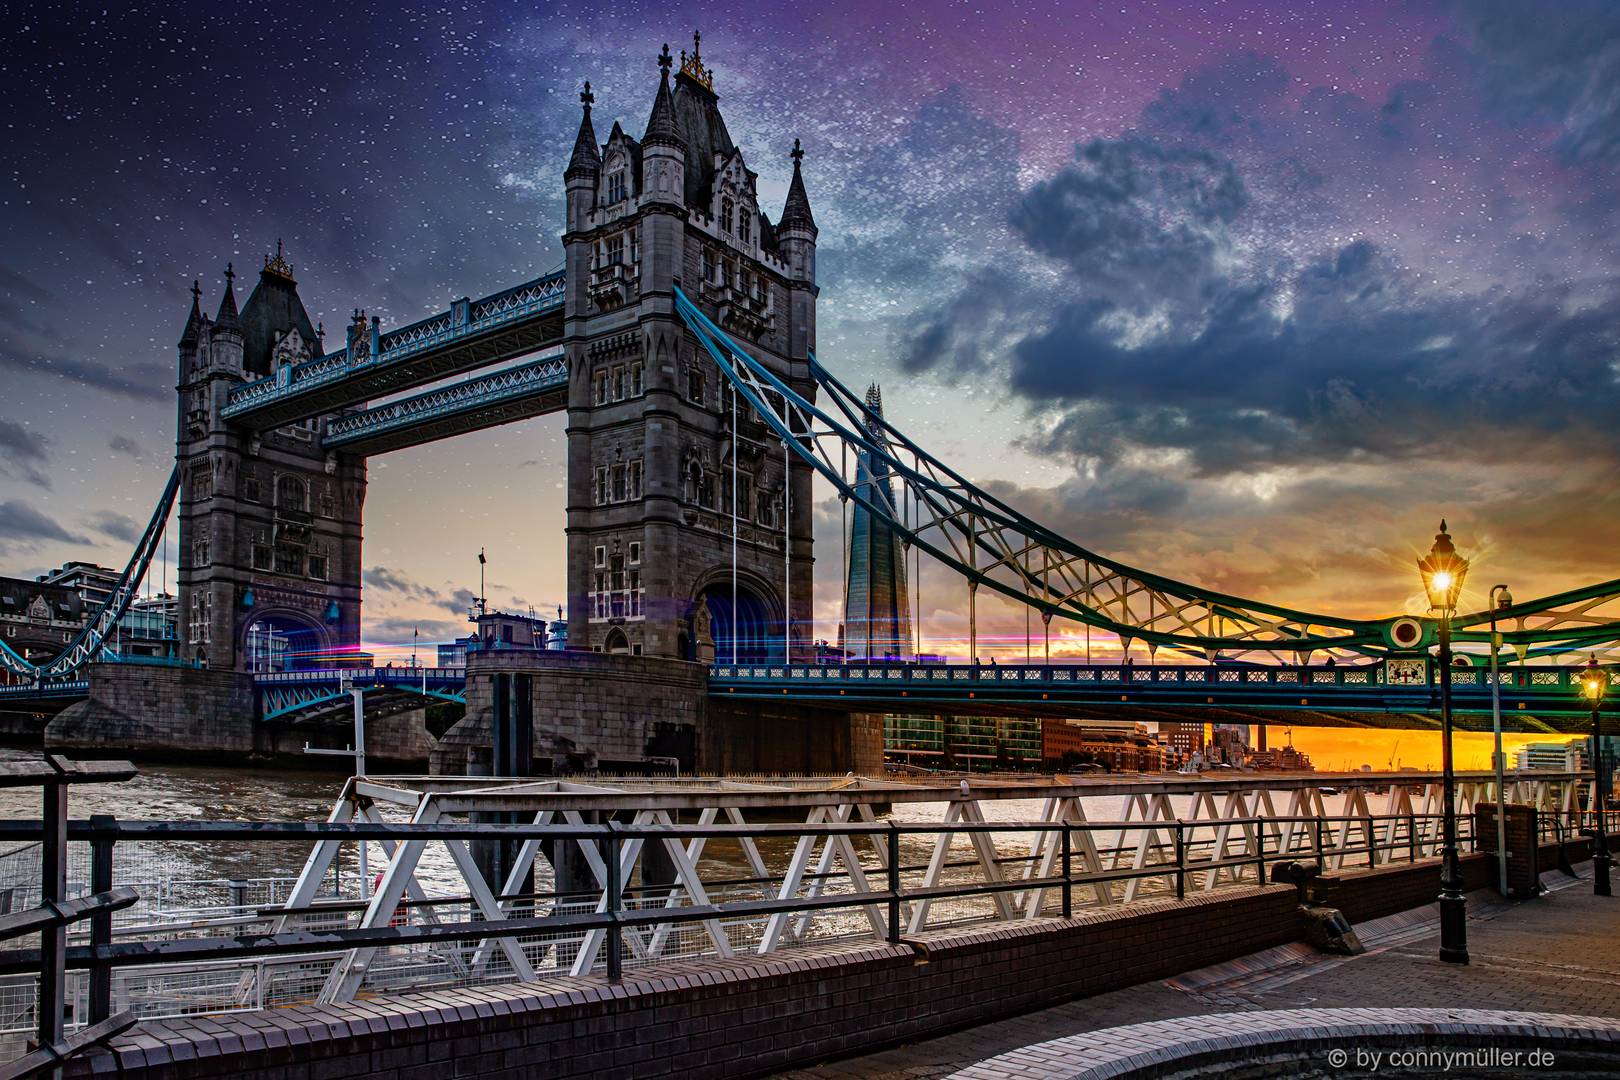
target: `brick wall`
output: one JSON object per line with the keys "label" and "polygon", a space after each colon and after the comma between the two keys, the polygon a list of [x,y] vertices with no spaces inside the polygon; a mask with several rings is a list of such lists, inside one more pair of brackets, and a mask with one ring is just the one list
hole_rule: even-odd
{"label": "brick wall", "polygon": [[770,956],[668,963],[648,972],[630,971],[616,987],[594,978],[452,990],[411,996],[379,997],[343,1006],[318,1006],[147,1023],[114,1041],[112,1050],[72,1064],[67,1074],[297,1080],[347,1076],[434,1080],[456,1077],[745,1077],[916,1038],[1186,971],[1296,939],[1293,888],[1267,885],[1085,914],[1075,918],[929,932],[898,946],[879,944],[810,947]]}
{"label": "brick wall", "polygon": [[[1415,863],[1328,872],[1314,880],[1310,892],[1315,901],[1339,909],[1354,924],[1436,902],[1440,891],[1440,859],[1431,857]],[[1494,860],[1482,853],[1466,853],[1459,857],[1464,892],[1489,886],[1494,880]]]}

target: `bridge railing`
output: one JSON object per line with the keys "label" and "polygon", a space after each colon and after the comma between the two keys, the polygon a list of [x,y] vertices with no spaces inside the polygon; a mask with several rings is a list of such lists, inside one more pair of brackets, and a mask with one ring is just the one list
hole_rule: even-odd
{"label": "bridge railing", "polygon": [[[1081,665],[1069,663],[979,664],[886,663],[877,661],[836,664],[805,664],[761,663],[711,666],[710,678],[721,681],[753,682],[846,683],[924,684],[933,687],[971,684],[1000,686],[1031,685],[1084,686],[1187,686],[1191,687],[1272,686],[1288,689],[1317,687],[1382,688],[1390,685],[1383,664],[1291,666],[1195,665]],[[1577,692],[1584,667],[1502,667],[1497,676],[1501,686]],[[1450,672],[1453,687],[1489,689],[1490,670],[1479,667],[1456,667]]]}
{"label": "bridge railing", "polygon": [[[99,890],[123,884],[140,895],[94,938],[75,931],[55,954],[28,947],[0,954],[0,1029],[37,1023],[28,1005],[41,974],[63,986],[76,1025],[116,1004],[141,1018],[346,1000],[359,992],[397,992],[598,972],[615,981],[626,970],[681,958],[761,953],[843,938],[884,940],[981,921],[1068,917],[1078,908],[1188,894],[1265,881],[1278,861],[1309,861],[1331,870],[1413,863],[1436,855],[1440,815],[1406,812],[1299,815],[1238,814],[1218,819],[984,821],[961,818],[938,822],[812,820],[799,823],[672,824],[561,821],[512,825],[430,822],[199,822],[94,820],[68,824],[57,866],[84,865],[64,852],[67,844],[90,846]],[[366,876],[352,860],[312,858],[301,875],[255,876],[252,868],[284,860],[288,845],[312,843],[334,855],[342,844],[391,853]],[[228,851],[240,877],[152,879],[154,864],[183,865],[173,849]],[[1597,815],[1573,811],[1541,815],[1542,839],[1562,842],[1597,824]],[[562,848],[585,854],[563,884],[534,854]],[[508,871],[501,888],[490,888],[467,845],[484,845]],[[0,822],[0,840],[44,840],[37,822]],[[660,879],[641,857],[658,847],[671,859],[675,876]],[[1472,817],[1462,815],[1459,842],[1472,847]],[[446,855],[437,867],[420,857],[431,844]],[[87,999],[84,979],[107,973]],[[90,890],[70,874],[69,895]],[[1612,832],[1620,816],[1610,811],[1603,825]]]}

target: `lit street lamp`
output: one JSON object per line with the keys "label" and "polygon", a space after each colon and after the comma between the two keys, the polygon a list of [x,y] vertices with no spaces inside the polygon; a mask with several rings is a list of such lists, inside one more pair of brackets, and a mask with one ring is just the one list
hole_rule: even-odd
{"label": "lit street lamp", "polygon": [[1456,609],[1470,562],[1456,552],[1443,519],[1429,555],[1417,561],[1430,607],[1439,612],[1439,673],[1443,746],[1443,830],[1440,903],[1441,926],[1440,960],[1465,964],[1469,961],[1466,942],[1466,909],[1458,860],[1452,732],[1451,685],[1452,672],[1451,618]]}
{"label": "lit street lamp", "polygon": [[1591,704],[1593,729],[1594,767],[1594,800],[1597,811],[1593,861],[1594,895],[1611,896],[1610,871],[1612,860],[1607,846],[1605,816],[1607,805],[1608,770],[1603,749],[1601,726],[1601,704],[1609,682],[1607,673],[1598,666],[1594,655],[1590,660],[1582,679],[1582,691]]}
{"label": "lit street lamp", "polygon": [[1513,605],[1513,599],[1506,585],[1496,585],[1491,590],[1490,618],[1491,664],[1490,671],[1494,744],[1494,764],[1496,784],[1496,822],[1499,881],[1499,891],[1505,897],[1508,892],[1508,878],[1505,830],[1505,765],[1502,741],[1502,730],[1500,704],[1499,654],[1501,642],[1497,635],[1497,616],[1500,611],[1505,611]]}

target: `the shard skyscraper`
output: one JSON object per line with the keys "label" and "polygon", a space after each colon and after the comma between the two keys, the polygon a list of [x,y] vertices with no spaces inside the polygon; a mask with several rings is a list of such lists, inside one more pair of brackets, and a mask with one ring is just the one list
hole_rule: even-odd
{"label": "the shard skyscraper", "polygon": [[[852,518],[844,613],[844,645],[846,658],[853,661],[914,658],[904,553],[899,537],[890,525],[856,501]],[[888,464],[863,451],[857,462],[856,484],[861,496],[899,516]],[[866,427],[873,443],[888,445],[876,418],[882,417],[881,392],[875,383],[868,388]]]}

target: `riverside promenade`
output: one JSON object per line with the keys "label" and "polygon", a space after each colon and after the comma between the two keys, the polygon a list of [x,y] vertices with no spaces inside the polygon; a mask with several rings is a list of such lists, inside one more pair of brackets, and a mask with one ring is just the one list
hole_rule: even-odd
{"label": "riverside promenade", "polygon": [[[1262,950],[1236,960],[870,1054],[779,1074],[786,1080],[922,1080],[959,1075],[964,1080],[993,1076],[1041,1077],[1080,1076],[1103,1057],[1129,1052],[1133,1041],[1150,1052],[1173,1030],[1177,1039],[1241,1038],[1245,1031],[1278,1026],[1277,1011],[1287,1011],[1295,1028],[1319,1027],[1338,1010],[1353,1011],[1353,1019],[1388,1024],[1397,1018],[1388,1010],[1421,1010],[1426,1026],[1478,1022],[1479,1012],[1608,1018],[1620,1038],[1620,898],[1593,896],[1590,863],[1577,865],[1578,879],[1553,871],[1542,876],[1548,892],[1536,900],[1515,903],[1480,889],[1468,895],[1470,965],[1452,965],[1438,960],[1439,910],[1433,905],[1360,923],[1355,927],[1368,952],[1356,957],[1328,956],[1299,943]],[[1320,1062],[1304,1061],[1298,1075],[1358,1075],[1353,1056],[1339,1065],[1325,1043]],[[1523,1061],[1493,1070],[1503,1076],[1556,1072]],[[1430,1075],[1440,1070],[1429,1066],[1404,1070],[1386,1064],[1380,1074]],[[1348,1037],[1340,1045],[1353,1055],[1356,1042]]]}

